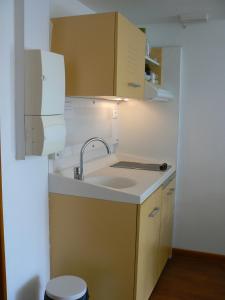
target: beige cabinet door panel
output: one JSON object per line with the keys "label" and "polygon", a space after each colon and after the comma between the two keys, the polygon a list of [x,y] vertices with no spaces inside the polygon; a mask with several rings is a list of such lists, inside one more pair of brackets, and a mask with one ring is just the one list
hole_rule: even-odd
{"label": "beige cabinet door panel", "polygon": [[144,33],[140,31],[137,27],[118,13],[114,12],[112,13],[95,14],[57,18],[52,19],[52,37],[51,50],[57,53],[64,55],[65,59],[66,75],[66,96],[113,96],[133,98],[143,98],[144,94],[145,51],[145,46],[146,38]]}
{"label": "beige cabinet door panel", "polygon": [[145,34],[136,27],[125,18],[122,15],[118,14],[117,39],[117,45],[116,78],[116,95],[122,97],[136,98],[138,99],[143,98],[144,92],[144,80],[145,58],[145,45],[146,41]]}
{"label": "beige cabinet door panel", "polygon": [[135,253],[136,239],[137,205],[132,204],[70,196],[55,194],[50,194],[50,231],[51,253],[51,276],[53,277],[68,274],[80,276],[86,280],[90,294],[90,299],[97,300],[134,300],[134,293]]}
{"label": "beige cabinet door panel", "polygon": [[175,188],[175,179],[174,179],[163,189],[162,190],[162,201],[161,220],[160,233],[159,254],[159,266],[158,270],[159,274],[160,275],[164,268],[168,259],[172,254],[172,242],[173,220],[173,208],[174,204]]}
{"label": "beige cabinet door panel", "polygon": [[116,19],[116,13],[105,13],[103,14],[99,14],[76,16],[60,18],[56,18],[52,20],[52,39],[51,50],[57,53],[64,55],[65,60],[66,78],[66,96],[105,96],[114,94],[115,60],[115,41]]}
{"label": "beige cabinet door panel", "polygon": [[139,209],[138,249],[137,259],[136,288],[136,300],[148,300],[151,293],[158,279],[158,254],[159,240],[160,220],[161,198],[161,187],[143,203]]}

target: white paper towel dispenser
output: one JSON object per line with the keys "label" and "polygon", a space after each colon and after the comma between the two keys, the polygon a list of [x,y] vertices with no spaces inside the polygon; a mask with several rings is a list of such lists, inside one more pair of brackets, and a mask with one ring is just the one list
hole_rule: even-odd
{"label": "white paper towel dispenser", "polygon": [[66,134],[64,116],[65,90],[65,79],[64,56],[54,53],[37,49],[25,51],[25,120],[26,142],[26,155],[48,155],[63,150],[65,146],[65,140]]}
{"label": "white paper towel dispenser", "polygon": [[[53,116],[26,116],[25,121],[25,125],[27,129],[27,133],[26,138],[27,141],[26,146],[26,153],[29,155],[47,155],[53,153],[58,152],[63,150],[65,145],[65,130],[64,115],[55,115]],[[30,127],[33,130],[29,130]]]}

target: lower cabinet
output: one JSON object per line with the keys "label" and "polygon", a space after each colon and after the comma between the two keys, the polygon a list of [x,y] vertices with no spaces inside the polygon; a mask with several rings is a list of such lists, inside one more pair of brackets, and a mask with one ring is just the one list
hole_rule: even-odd
{"label": "lower cabinet", "polygon": [[175,178],[171,180],[168,180],[162,187],[162,191],[161,214],[161,220],[159,246],[159,253],[158,274],[160,275],[165,266],[168,259],[168,258],[172,256],[172,243],[173,221],[174,201],[175,197]]}
{"label": "lower cabinet", "polygon": [[160,188],[138,208],[138,224],[137,255],[136,278],[136,295],[135,299],[142,300],[148,299],[158,279],[158,253],[159,237],[160,225],[161,205],[161,201],[162,189]]}
{"label": "lower cabinet", "polygon": [[175,181],[169,180],[168,184],[162,186],[156,191],[141,205],[103,200],[56,194],[50,194],[50,227],[51,259],[51,276],[70,275],[76,275],[81,277],[87,282],[91,300],[148,300],[164,266],[171,253],[173,202]]}

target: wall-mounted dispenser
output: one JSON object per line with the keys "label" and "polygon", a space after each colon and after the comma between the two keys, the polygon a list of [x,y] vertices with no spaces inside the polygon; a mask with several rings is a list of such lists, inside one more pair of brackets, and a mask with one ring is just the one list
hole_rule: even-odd
{"label": "wall-mounted dispenser", "polygon": [[65,145],[65,138],[66,134],[64,118],[65,88],[65,80],[64,57],[61,55],[46,51],[34,49],[36,50],[25,50],[25,120],[26,142],[26,155],[48,155],[63,150]]}

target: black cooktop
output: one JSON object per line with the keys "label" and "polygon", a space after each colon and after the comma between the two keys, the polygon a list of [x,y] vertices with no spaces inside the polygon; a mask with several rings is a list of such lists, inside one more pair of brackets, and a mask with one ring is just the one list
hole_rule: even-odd
{"label": "black cooktop", "polygon": [[112,165],[111,166],[111,167],[118,168],[135,169],[141,170],[156,171],[165,171],[171,168],[171,166],[166,163],[159,164],[155,164],[141,163],[135,162],[121,161]]}

